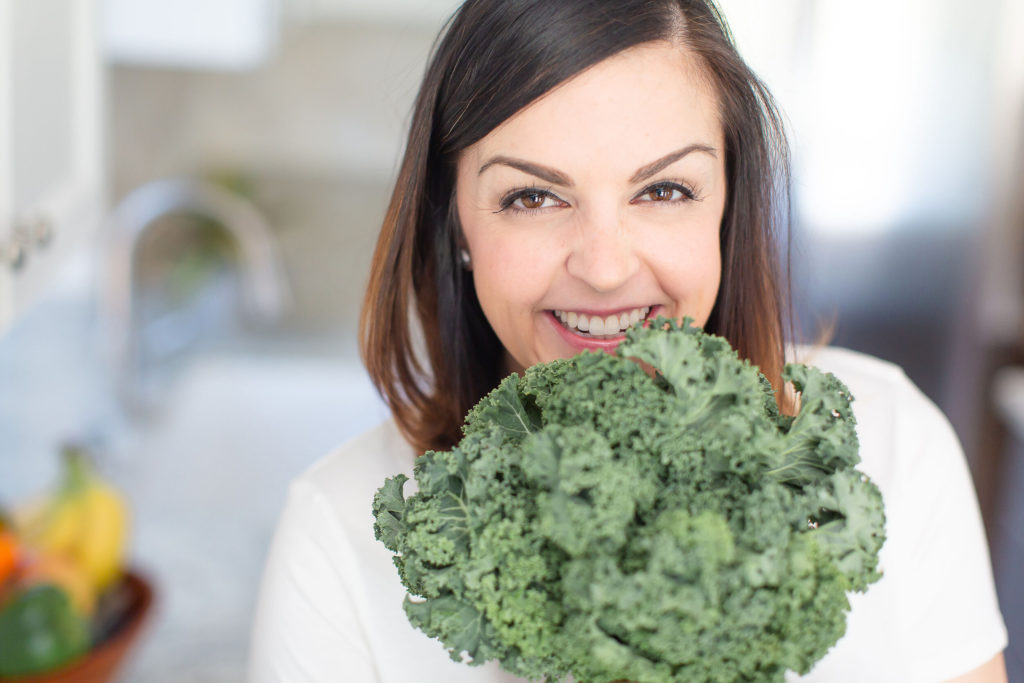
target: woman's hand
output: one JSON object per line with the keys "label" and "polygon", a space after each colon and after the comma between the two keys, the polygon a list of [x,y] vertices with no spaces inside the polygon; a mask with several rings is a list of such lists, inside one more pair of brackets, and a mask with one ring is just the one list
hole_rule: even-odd
{"label": "woman's hand", "polygon": [[946,683],[1007,683],[1007,677],[1003,653],[1000,653],[992,659],[974,670],[950,680]]}
{"label": "woman's hand", "polygon": [[[976,669],[948,681],[945,683],[1007,683],[1007,677],[1003,653],[999,653],[998,655]],[[631,683],[626,681],[617,681],[613,683]]]}

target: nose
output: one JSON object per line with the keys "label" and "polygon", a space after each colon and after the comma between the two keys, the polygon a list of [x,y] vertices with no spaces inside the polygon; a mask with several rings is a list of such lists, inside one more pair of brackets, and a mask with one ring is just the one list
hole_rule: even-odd
{"label": "nose", "polygon": [[616,210],[610,208],[604,211],[594,211],[579,218],[580,222],[566,264],[569,274],[585,283],[594,290],[601,292],[613,291],[628,281],[639,269],[640,259],[626,226]]}

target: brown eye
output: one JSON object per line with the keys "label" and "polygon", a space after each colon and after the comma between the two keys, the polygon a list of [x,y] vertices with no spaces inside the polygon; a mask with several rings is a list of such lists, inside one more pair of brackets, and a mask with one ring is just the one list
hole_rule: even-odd
{"label": "brown eye", "polygon": [[668,201],[672,200],[674,195],[677,190],[670,186],[665,186],[664,185],[654,187],[648,190],[644,195],[651,201]]}
{"label": "brown eye", "polygon": [[568,206],[567,204],[549,191],[535,188],[525,188],[511,192],[500,201],[498,212],[507,211],[529,214],[539,213],[544,210]]}
{"label": "brown eye", "polygon": [[687,187],[673,182],[664,182],[645,188],[633,201],[645,202],[672,203],[677,203],[684,202],[696,199],[694,192]]}
{"label": "brown eye", "polygon": [[520,196],[519,200],[523,208],[528,209],[535,209],[539,208],[544,204],[545,196],[539,193],[527,193]]}

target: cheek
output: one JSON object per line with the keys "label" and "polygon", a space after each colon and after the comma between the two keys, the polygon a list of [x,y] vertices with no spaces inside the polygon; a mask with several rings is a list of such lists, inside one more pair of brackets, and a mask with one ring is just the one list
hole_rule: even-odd
{"label": "cheek", "polygon": [[[471,235],[467,233],[467,241],[473,257],[473,279],[478,298],[487,318],[500,317],[505,319],[530,315],[546,293],[558,266],[558,259],[550,244],[545,245],[530,239],[528,235],[505,235],[495,231],[481,231]],[[492,319],[493,326],[499,321]]]}
{"label": "cheek", "polygon": [[691,265],[693,269],[692,287],[705,298],[709,296],[713,299],[717,294],[721,279],[721,255],[718,232],[716,229],[696,246],[691,255]]}
{"label": "cheek", "polygon": [[699,300],[693,313],[696,323],[703,328],[707,322],[716,301],[721,282],[721,266],[720,255],[716,249],[714,261],[709,263],[700,286]]}
{"label": "cheek", "polygon": [[678,232],[659,240],[650,252],[655,274],[660,286],[679,308],[677,315],[691,315],[700,326],[706,322],[718,293],[721,279],[721,258],[717,225],[709,225],[698,230],[687,231],[683,234]]}

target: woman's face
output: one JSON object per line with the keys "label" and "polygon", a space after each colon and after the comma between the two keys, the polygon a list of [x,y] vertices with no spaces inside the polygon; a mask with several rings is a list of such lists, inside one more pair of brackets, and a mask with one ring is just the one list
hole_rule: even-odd
{"label": "woman's face", "polygon": [[624,327],[640,318],[658,315],[679,319],[688,315],[704,326],[714,305],[721,274],[719,232],[726,196],[723,136],[716,114],[716,100],[685,50],[663,43],[651,43],[624,51],[590,68],[523,109],[461,154],[457,164],[456,201],[478,298],[487,319],[506,350],[508,370],[519,370],[540,362],[571,356],[583,349],[611,350],[622,340]]}

